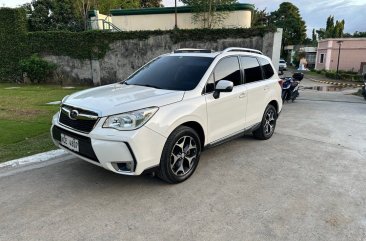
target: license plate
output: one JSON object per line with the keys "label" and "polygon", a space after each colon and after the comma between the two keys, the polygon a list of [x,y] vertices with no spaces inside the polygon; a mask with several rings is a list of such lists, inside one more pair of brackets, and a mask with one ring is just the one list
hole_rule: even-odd
{"label": "license plate", "polygon": [[77,139],[73,138],[61,133],[61,144],[66,147],[74,151],[79,152],[79,143]]}

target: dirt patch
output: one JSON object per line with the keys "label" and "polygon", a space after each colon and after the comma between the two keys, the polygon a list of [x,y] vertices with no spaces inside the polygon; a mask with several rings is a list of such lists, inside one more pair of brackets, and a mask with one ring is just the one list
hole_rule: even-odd
{"label": "dirt patch", "polygon": [[0,119],[20,118],[25,117],[26,117],[27,120],[35,118],[40,115],[47,114],[48,112],[44,110],[26,109],[9,109],[1,108],[0,111]]}

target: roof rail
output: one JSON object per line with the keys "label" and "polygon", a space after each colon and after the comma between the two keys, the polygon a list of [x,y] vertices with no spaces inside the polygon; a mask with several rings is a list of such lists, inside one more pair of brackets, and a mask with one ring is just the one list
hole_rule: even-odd
{"label": "roof rail", "polygon": [[183,49],[178,49],[173,51],[173,53],[211,53],[214,51],[212,50],[207,49],[203,49],[187,48],[181,48]]}
{"label": "roof rail", "polygon": [[222,51],[223,53],[228,52],[235,52],[233,51],[240,52],[246,52],[259,54],[263,55],[263,53],[261,51],[253,49],[247,48],[233,47],[229,47],[231,48],[227,48]]}

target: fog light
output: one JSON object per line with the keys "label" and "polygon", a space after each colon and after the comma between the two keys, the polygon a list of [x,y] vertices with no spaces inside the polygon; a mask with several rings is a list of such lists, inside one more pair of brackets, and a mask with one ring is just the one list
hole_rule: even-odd
{"label": "fog light", "polygon": [[134,168],[134,163],[132,162],[127,162],[123,163],[115,163],[117,167],[117,171],[132,172]]}

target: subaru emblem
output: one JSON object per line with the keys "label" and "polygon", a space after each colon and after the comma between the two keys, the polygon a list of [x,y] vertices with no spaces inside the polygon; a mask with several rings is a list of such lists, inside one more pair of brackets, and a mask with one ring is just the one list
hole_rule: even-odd
{"label": "subaru emblem", "polygon": [[70,111],[69,115],[70,119],[75,120],[76,120],[79,114],[80,113],[76,110],[71,110],[73,111]]}

